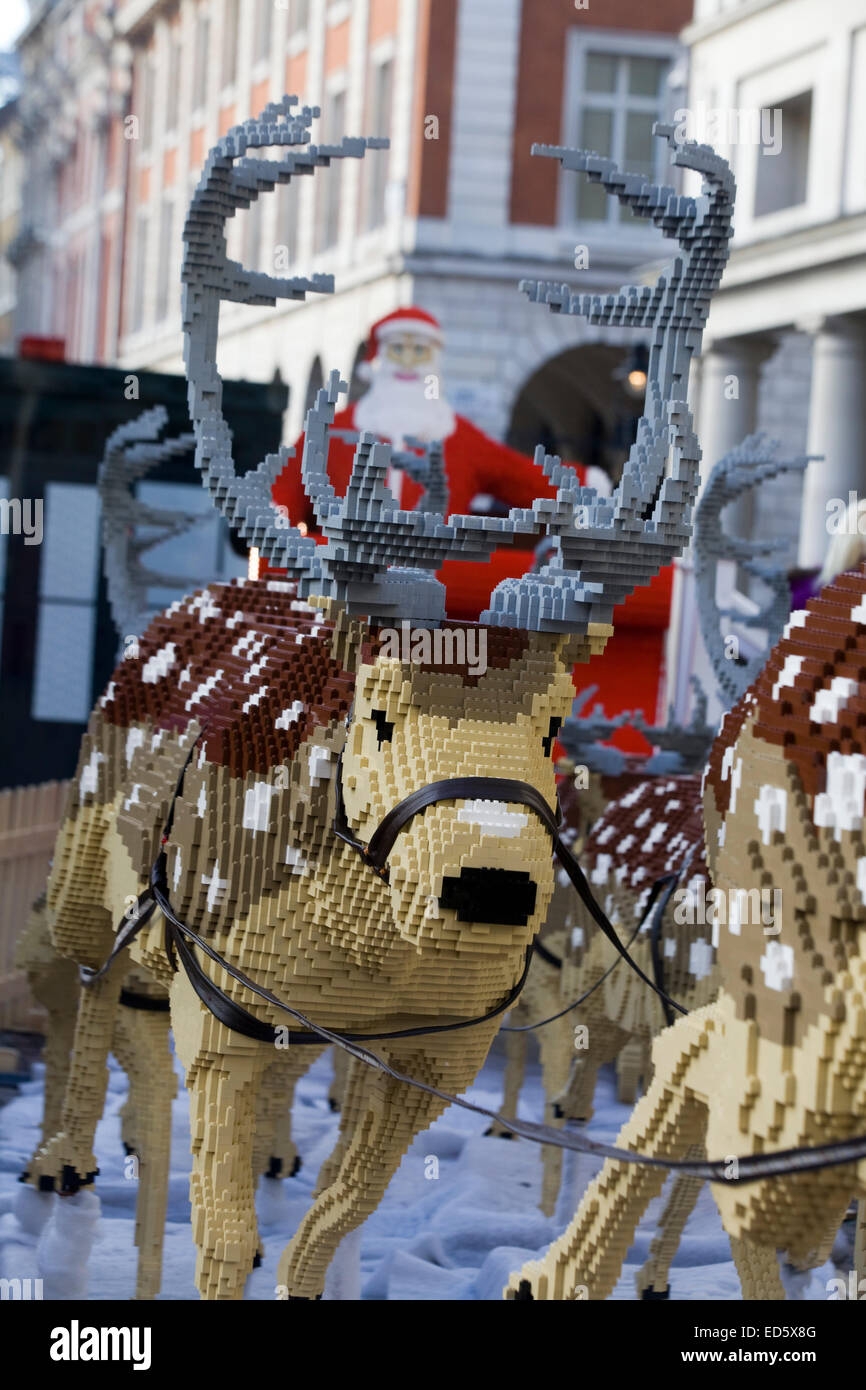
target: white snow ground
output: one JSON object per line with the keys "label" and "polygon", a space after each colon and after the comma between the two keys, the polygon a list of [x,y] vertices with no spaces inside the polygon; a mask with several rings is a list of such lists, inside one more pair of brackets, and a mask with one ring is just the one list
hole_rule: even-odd
{"label": "white snow ground", "polygon": [[[601,1165],[587,1156],[566,1154],[564,1189],[555,1218],[549,1220],[539,1212],[541,1149],[528,1141],[485,1137],[485,1119],[452,1106],[411,1148],[389,1186],[385,1198],[360,1231],[360,1297],[383,1300],[498,1300],[509,1273],[543,1252],[568,1223],[580,1192]],[[299,1175],[280,1182],[261,1179],[257,1205],[266,1258],[247,1280],[245,1299],[274,1300],[278,1258],[309,1204],[317,1170],[335,1142],[338,1120],[326,1102],[332,1066],[326,1053],[297,1085],[292,1130],[304,1163]],[[136,1183],[125,1178],[118,1111],[125,1097],[126,1077],[112,1057],[106,1111],[95,1136],[100,1172],[95,1189],[101,1202],[101,1216],[90,1257],[88,1299],[128,1299],[134,1293],[136,1252],[133,1242]],[[42,1067],[36,1066],[35,1077],[0,1113],[0,1278],[38,1278],[36,1239],[23,1230],[13,1208],[22,1190],[17,1178],[36,1145],[42,1107]],[[706,1186],[687,1225],[671,1274],[671,1298],[681,1300],[740,1299],[739,1282],[713,1200]],[[195,1253],[189,1221],[188,1178],[190,1168],[187,1093],[181,1083],[173,1114],[172,1157],[162,1299],[197,1299],[194,1278]],[[590,1132],[594,1138],[613,1141],[629,1110],[616,1101],[613,1072],[605,1069],[600,1080]],[[789,1295],[826,1300],[827,1281],[851,1266],[847,1241],[840,1235],[831,1261],[820,1270],[788,1280]],[[613,1298],[635,1299],[634,1276],[646,1256],[663,1199],[656,1200],[645,1213]],[[501,1105],[504,1058],[494,1050],[468,1098],[494,1109]],[[530,1063],[521,1099],[520,1117],[539,1119],[543,1112],[539,1068]],[[326,1297],[357,1297],[358,1274],[349,1255],[338,1276],[330,1274]]]}

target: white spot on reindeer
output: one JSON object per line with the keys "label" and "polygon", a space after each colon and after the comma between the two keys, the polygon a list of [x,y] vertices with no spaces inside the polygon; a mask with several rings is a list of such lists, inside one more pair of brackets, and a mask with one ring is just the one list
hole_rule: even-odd
{"label": "white spot on reindeer", "polygon": [[170,669],[176,664],[176,645],[170,641],[152,656],[148,660],[143,666],[141,676],[143,682],[155,684],[158,680],[166,678]]}
{"label": "white spot on reindeer", "polygon": [[771,696],[773,700],[779,699],[781,688],[792,687],[796,677],[800,672],[805,660],[802,655],[788,655],[785,660],[783,668],[772,687]]}
{"label": "white spot on reindeer", "polygon": [[838,752],[829,752],[827,759],[827,790],[815,797],[813,820],[816,826],[834,829],[834,839],[840,839],[842,830],[855,830],[862,824],[864,813],[864,794],[866,790],[866,757],[862,754],[844,755]]}
{"label": "white spot on reindeer", "polygon": [[571,945],[572,949],[578,949],[583,947],[585,936],[584,929],[579,926],[573,928],[571,934]]}
{"label": "white spot on reindeer", "polygon": [[125,760],[128,768],[130,765],[136,749],[144,744],[144,731],[139,727],[132,726],[128,731],[125,744]]}
{"label": "white spot on reindeer", "polygon": [[81,799],[88,795],[96,794],[98,783],[98,770],[99,764],[105,761],[105,755],[95,750],[91,754],[90,759],[82,771],[79,783],[79,794]]}
{"label": "white spot on reindeer", "polygon": [[290,866],[293,874],[302,875],[307,865],[307,861],[299,848],[288,844],[286,851],[285,858],[286,864]]}
{"label": "white spot on reindeer", "polygon": [[294,588],[294,584],[287,581],[272,580],[267,582],[266,587],[269,592],[292,592]]}
{"label": "white spot on reindeer", "polygon": [[123,804],[123,809],[126,810],[135,805],[140,804],[140,797],[139,795],[141,784],[135,783],[132,787],[130,794],[125,800]]}
{"label": "white spot on reindeer", "polygon": [[783,630],[783,638],[789,638],[794,628],[805,627],[807,619],[807,612],[803,609],[792,612]]}
{"label": "white spot on reindeer", "polygon": [[601,884],[606,881],[612,861],[612,856],[608,854],[602,854],[597,857],[595,866],[590,873],[590,881],[597,884]]}
{"label": "white spot on reindeer", "polygon": [[180,882],[182,871],[182,857],[181,848],[179,845],[176,849],[173,874],[173,888],[176,892]]}
{"label": "white spot on reindeer", "polygon": [[310,615],[314,614],[319,615],[320,610],[306,601],[295,599],[290,605],[290,611]]}
{"label": "white spot on reindeer", "polygon": [[646,788],[646,784],[638,784],[635,788],[624,795],[620,800],[620,804],[627,807],[635,805],[642,797]]}
{"label": "white spot on reindeer", "polygon": [[718,828],[717,833],[717,842],[720,849],[724,847],[726,838],[726,826],[727,822],[723,821]]}
{"label": "white spot on reindeer", "polygon": [[186,666],[181,672],[178,678],[178,687],[189,682],[191,678],[191,666]]}
{"label": "white spot on reindeer", "polygon": [[289,708],[285,709],[275,721],[275,728],[288,730],[291,724],[296,722],[303,715],[305,706],[302,701],[296,700]]}
{"label": "white spot on reindeer", "polygon": [[165,734],[165,730],[159,730],[151,737],[151,749],[152,751],[158,748],[164,739]]}
{"label": "white spot on reindeer", "polygon": [[844,707],[850,697],[856,694],[858,689],[857,681],[848,677],[837,676],[832,679],[829,688],[823,688],[818,691],[809,712],[809,719],[815,723],[838,723],[840,710]]}
{"label": "white spot on reindeer", "polygon": [[528,825],[528,815],[507,811],[507,803],[501,801],[480,799],[468,801],[458,812],[457,818],[459,822],[479,825],[482,836],[489,835],[511,838],[518,836]]}
{"label": "white spot on reindeer", "polygon": [[312,745],[308,755],[308,765],[311,784],[315,784],[330,779],[332,769],[328,766],[331,759],[331,751],[319,745]]}
{"label": "white spot on reindeer", "polygon": [[648,823],[652,816],[652,812],[650,808],[646,808],[634,821],[634,826],[639,829]]}
{"label": "white spot on reindeer", "polygon": [[190,710],[193,705],[202,701],[215,687],[224,675],[224,670],[220,668],[197,687],[185,704],[185,709]]}
{"label": "white spot on reindeer", "polygon": [[193,598],[189,606],[190,615],[198,611],[199,624],[203,624],[207,619],[221,616],[221,609],[214,604],[213,594],[206,588],[202,593]]}
{"label": "white spot on reindeer", "polygon": [[602,827],[595,836],[595,842],[598,844],[605,844],[615,832],[616,827],[611,823]]}
{"label": "white spot on reindeer", "polygon": [[772,784],[762,784],[757,798],[754,803],[754,810],[762,836],[763,845],[771,845],[773,833],[777,831],[784,833],[786,825],[787,791]]}
{"label": "white spot on reindeer", "polygon": [[99,705],[103,708],[114,699],[116,687],[115,682],[111,681],[102,697],[99,700]]}
{"label": "white spot on reindeer", "polygon": [[676,940],[672,938],[668,938],[664,941],[663,954],[665,958],[670,959],[676,955],[677,945]]}
{"label": "white spot on reindeer", "polygon": [[207,802],[206,789],[204,784],[202,784],[197,801],[197,814],[199,818],[203,818],[206,810]]}
{"label": "white spot on reindeer", "polygon": [[244,636],[239,639],[231,649],[232,655],[239,656],[246,655],[252,658],[256,656],[264,647],[266,639],[257,634],[256,629],[248,629]]}
{"label": "white spot on reindeer", "polygon": [[770,941],[760,961],[760,965],[767,987],[776,991],[782,991],[790,987],[793,982],[794,972],[794,953],[792,947],[775,941]]}
{"label": "white spot on reindeer", "polygon": [[258,706],[261,700],[268,693],[268,686],[264,685],[246,701],[242,707],[242,712],[247,713],[252,708]]}
{"label": "white spot on reindeer", "polygon": [[735,747],[731,745],[725,749],[722,762],[721,773],[722,781],[727,781],[730,775],[731,786],[729,811],[733,813],[736,809],[737,793],[741,782],[742,772],[742,757],[738,758],[734,762],[735,752]]}
{"label": "white spot on reindeer", "polygon": [[705,939],[701,938],[690,943],[688,972],[700,980],[709,975],[713,967],[714,959],[714,953],[711,943]]}
{"label": "white spot on reindeer", "polygon": [[644,845],[644,849],[648,850],[652,848],[661,840],[662,840],[668,829],[667,823],[663,822],[656,822],[646,839]]}
{"label": "white spot on reindeer", "polygon": [[166,616],[175,616],[181,609],[183,605],[183,599],[177,599],[169,605],[166,611]]}
{"label": "white spot on reindeer", "polygon": [[258,832],[267,831],[269,827],[271,800],[277,789],[272,785],[266,782],[257,782],[245,792],[244,808],[242,823],[244,829]]}
{"label": "white spot on reindeer", "polygon": [[269,661],[266,655],[253,663],[242,678],[244,683],[249,683],[260,675],[262,671]]}
{"label": "white spot on reindeer", "polygon": [[216,861],[211,875],[201,875],[201,882],[208,887],[206,903],[207,911],[212,912],[223,904],[228,883],[228,879],[219,878],[219,862]]}
{"label": "white spot on reindeer", "polygon": [[866,624],[866,596],[856,605],[851,610],[850,617],[852,621]]}
{"label": "white spot on reindeer", "polygon": [[679,809],[682,807],[682,802],[677,799],[672,799],[667,802],[664,809],[668,811]]}
{"label": "white spot on reindeer", "polygon": [[232,630],[237,626],[239,622],[243,620],[244,615],[241,610],[236,610],[236,611],[231,618],[227,620],[226,625],[228,629]]}

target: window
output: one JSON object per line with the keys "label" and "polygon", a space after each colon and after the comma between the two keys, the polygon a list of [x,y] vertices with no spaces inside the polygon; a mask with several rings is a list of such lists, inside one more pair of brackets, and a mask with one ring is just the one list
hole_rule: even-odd
{"label": "window", "polygon": [[133,293],[132,312],[132,330],[136,331],[143,327],[144,321],[145,292],[147,279],[147,257],[148,219],[146,214],[140,212],[136,220]]}
{"label": "window", "polygon": [[762,144],[758,149],[754,204],[754,214],[756,218],[799,205],[806,201],[807,193],[812,97],[812,92],[808,91],[783,102],[775,111],[761,111],[762,127],[768,122],[779,144],[774,154]]}
{"label": "window", "polygon": [[307,29],[309,17],[309,0],[292,0],[290,15],[290,32],[293,34]]}
{"label": "window", "polygon": [[[364,162],[365,186],[363,228],[368,231],[381,225],[386,221],[385,197],[388,175],[389,151],[374,151],[367,151]],[[371,84],[369,130],[371,135],[384,138],[390,135],[393,78],[393,62],[388,60],[372,67]]]}
{"label": "window", "polygon": [[[665,81],[671,66],[670,57],[606,52],[588,48],[583,55],[583,80],[575,83],[579,104],[572,116],[569,142],[615,161],[625,171],[655,178],[658,172],[659,144],[652,135],[652,124],[665,116]],[[608,196],[601,185],[581,179],[566,185],[574,201],[570,206],[568,220],[629,223],[637,220],[631,210]]]}
{"label": "window", "polygon": [[178,38],[172,38],[169,48],[167,82],[165,132],[173,132],[177,130],[179,109],[181,44]]}
{"label": "window", "polygon": [[259,62],[268,58],[270,50],[273,7],[273,0],[257,0],[255,32],[254,61]]}
{"label": "window", "polygon": [[209,16],[200,8],[196,23],[195,62],[193,85],[193,109],[199,109],[205,105],[207,96],[210,25]]}
{"label": "window", "polygon": [[[316,246],[317,252],[336,245],[339,235],[339,219],[341,203],[342,159],[333,159],[329,168],[317,173],[315,177],[322,180],[319,189]],[[341,143],[345,126],[346,93],[343,91],[330,95],[324,113],[324,144],[329,145]]]}
{"label": "window", "polygon": [[239,0],[226,0],[223,34],[223,46],[221,79],[223,87],[233,84],[237,75],[239,12]]}
{"label": "window", "polygon": [[151,145],[153,130],[153,96],[154,74],[153,66],[149,60],[145,59],[141,63],[138,100],[139,130],[142,151],[148,151]]}
{"label": "window", "polygon": [[157,270],[157,280],[155,310],[156,322],[161,322],[167,317],[169,310],[169,292],[174,264],[174,249],[172,239],[174,216],[174,200],[167,197],[163,200],[160,216],[159,260]]}
{"label": "window", "polygon": [[285,274],[284,266],[289,267],[296,261],[298,245],[299,206],[302,186],[301,176],[297,176],[288,184],[280,185],[277,191],[277,246],[286,248],[284,259],[278,265],[270,268],[270,273]]}
{"label": "window", "polygon": [[31,711],[33,720],[86,722],[92,703],[92,670],[99,568],[99,501],[96,486],[50,482],[45,489],[44,537],[41,558],[35,664]]}

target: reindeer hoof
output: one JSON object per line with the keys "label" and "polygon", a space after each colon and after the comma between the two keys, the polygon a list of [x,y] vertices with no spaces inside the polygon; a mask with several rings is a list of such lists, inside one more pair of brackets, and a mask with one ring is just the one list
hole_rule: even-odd
{"label": "reindeer hoof", "polygon": [[261,1252],[257,1251],[254,1256],[252,1264],[252,1269],[260,1268],[263,1262],[263,1257]]}
{"label": "reindeer hoof", "polygon": [[555,1119],[565,1119],[565,1113],[561,1106],[558,1103],[554,1102],[553,1107],[553,1115]]}
{"label": "reindeer hoof", "polygon": [[531,1286],[530,1281],[526,1279],[522,1279],[519,1284],[517,1291],[512,1294],[512,1301],[535,1301]]}
{"label": "reindeer hoof", "polygon": [[288,1295],[286,1301],[321,1301],[322,1297],[321,1293],[311,1298],[305,1296],[297,1295]]}
{"label": "reindeer hoof", "polygon": [[670,1299],[670,1285],[666,1286],[663,1290],[658,1290],[650,1285],[642,1290],[640,1296],[642,1300],[649,1301],[661,1301]]}
{"label": "reindeer hoof", "polygon": [[335,1097],[329,1097],[328,1100],[329,1108],[332,1113],[339,1113],[340,1109],[340,1103]]}
{"label": "reindeer hoof", "polygon": [[267,1179],[276,1179],[282,1176],[282,1160],[272,1155],[269,1159],[268,1167],[264,1175]]}
{"label": "reindeer hoof", "polygon": [[293,1164],[291,1172],[288,1176],[293,1177],[300,1172],[303,1165],[302,1160],[300,1155],[296,1155]]}
{"label": "reindeer hoof", "polygon": [[515,1134],[509,1131],[497,1131],[492,1125],[484,1132],[485,1137],[490,1136],[511,1140],[517,1137]]}

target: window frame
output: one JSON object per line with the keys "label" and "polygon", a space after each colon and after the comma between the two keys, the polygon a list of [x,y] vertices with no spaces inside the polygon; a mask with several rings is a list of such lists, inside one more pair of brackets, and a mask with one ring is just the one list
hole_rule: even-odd
{"label": "window frame", "polygon": [[[568,146],[577,146],[584,108],[609,109],[614,112],[613,157],[627,173],[627,166],[615,152],[624,142],[625,119],[629,112],[653,110],[653,98],[633,97],[624,106],[618,89],[612,93],[587,93],[584,87],[588,54],[598,54],[620,60],[626,58],[652,58],[666,60],[671,73],[685,51],[681,43],[669,36],[630,31],[572,29],[568,36],[562,122],[562,144]],[[603,220],[580,219],[575,213],[575,175],[560,171],[557,205],[557,223],[560,229],[574,234],[576,240],[587,240],[594,231],[603,230],[605,237],[624,242],[654,234],[654,228],[648,222],[622,221],[619,206],[609,199],[608,216]],[[658,140],[655,155],[654,180],[663,182],[672,180],[663,142]],[[669,115],[660,99],[655,99],[655,109],[659,120]]]}

